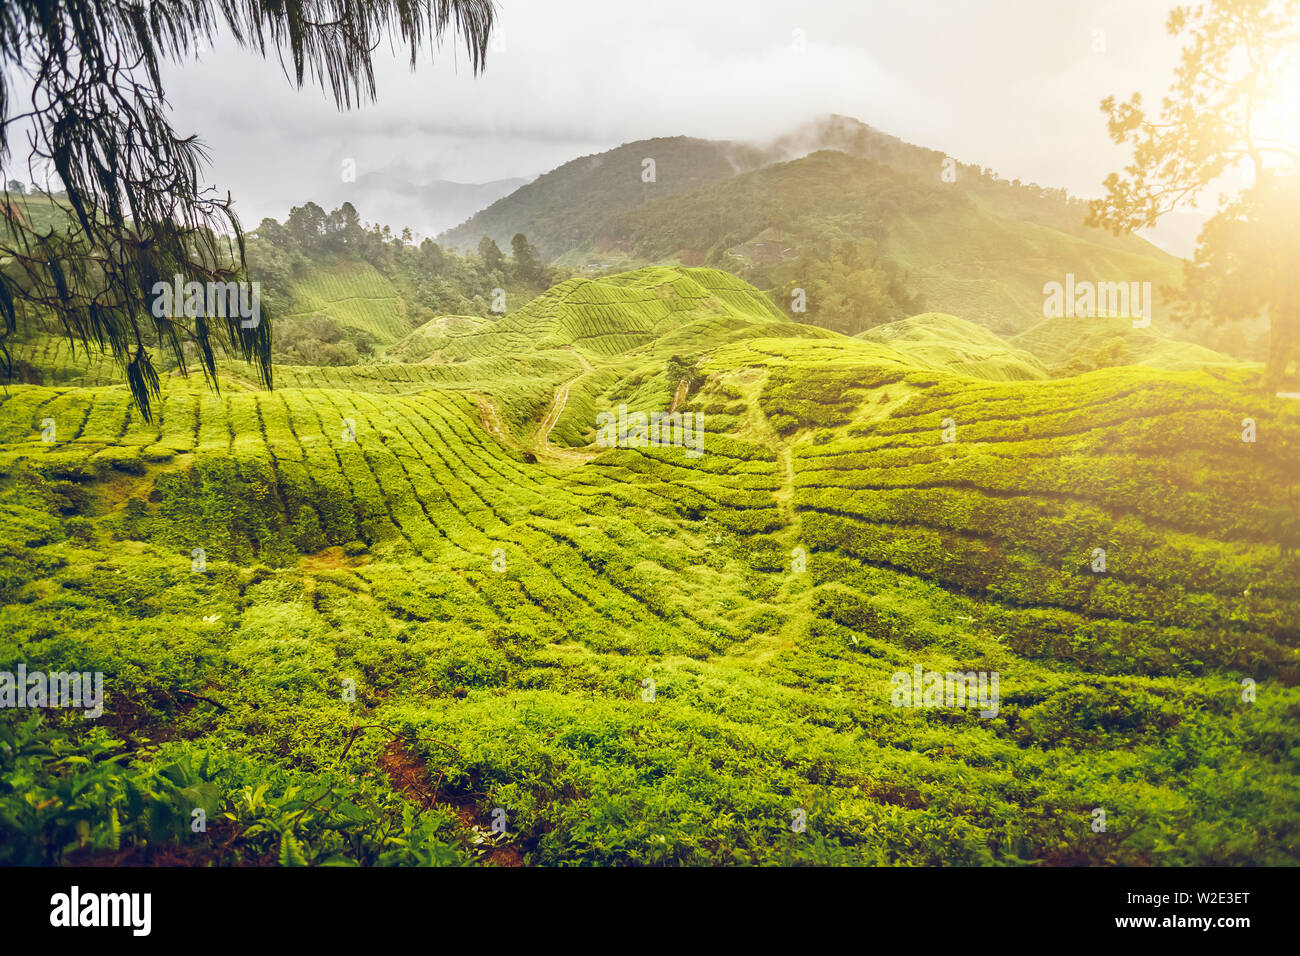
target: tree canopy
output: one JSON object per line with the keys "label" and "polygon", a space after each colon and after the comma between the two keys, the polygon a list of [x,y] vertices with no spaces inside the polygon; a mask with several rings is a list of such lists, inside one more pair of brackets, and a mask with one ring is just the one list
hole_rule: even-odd
{"label": "tree canopy", "polygon": [[1176,302],[1182,317],[1230,321],[1268,313],[1272,333],[1266,382],[1275,385],[1300,340],[1300,300],[1294,251],[1300,243],[1300,100],[1300,0],[1211,0],[1192,6],[1179,6],[1169,14],[1167,29],[1185,41],[1174,81],[1158,112],[1150,112],[1139,93],[1120,104],[1112,97],[1102,102],[1112,139],[1133,148],[1133,160],[1122,173],[1112,173],[1105,181],[1106,195],[1092,204],[1088,222],[1120,233],[1151,226],[1170,211],[1194,204],[1210,188],[1227,183],[1237,191],[1223,194],[1216,215],[1205,225]]}

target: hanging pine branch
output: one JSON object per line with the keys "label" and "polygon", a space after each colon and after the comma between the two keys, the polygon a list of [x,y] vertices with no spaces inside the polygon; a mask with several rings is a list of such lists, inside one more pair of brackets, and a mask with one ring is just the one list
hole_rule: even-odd
{"label": "hanging pine branch", "polygon": [[0,364],[8,374],[12,365],[4,342],[21,327],[57,331],[75,345],[108,350],[122,364],[134,400],[147,420],[160,383],[148,344],[173,357],[183,371],[189,343],[208,381],[215,386],[217,350],[253,363],[264,386],[271,386],[270,323],[232,315],[155,315],[156,283],[228,284],[246,277],[244,236],[230,198],[200,183],[207,156],[197,137],[179,135],[169,122],[159,67],[165,61],[181,61],[221,31],[260,56],[277,55],[292,83],[325,87],[342,109],[376,96],[372,53],[385,38],[408,48],[412,67],[422,49],[439,43],[449,30],[463,39],[475,74],[483,68],[493,20],[492,0],[5,0],[0,14],[0,164],[24,153],[29,174],[66,213],[66,223],[42,229],[30,224],[19,202],[0,202]]}

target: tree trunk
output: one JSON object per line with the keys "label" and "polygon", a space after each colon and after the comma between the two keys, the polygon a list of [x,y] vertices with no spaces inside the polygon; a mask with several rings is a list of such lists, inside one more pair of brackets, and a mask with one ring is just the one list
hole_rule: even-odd
{"label": "tree trunk", "polygon": [[1290,358],[1297,353],[1297,338],[1300,331],[1300,306],[1270,308],[1270,341],[1265,371],[1264,384],[1270,395],[1275,395],[1282,385]]}

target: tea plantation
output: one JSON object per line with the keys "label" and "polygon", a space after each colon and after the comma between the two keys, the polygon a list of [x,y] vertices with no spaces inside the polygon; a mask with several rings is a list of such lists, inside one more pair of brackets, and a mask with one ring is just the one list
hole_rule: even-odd
{"label": "tea plantation", "polygon": [[[400,337],[382,308],[358,305],[351,319],[395,339],[385,363],[345,368],[278,367],[268,392],[235,362],[224,365],[218,393],[198,379],[167,375],[153,421],[143,422],[108,366],[41,339],[14,352],[42,376],[0,392],[0,671],[103,672],[104,716],[26,707],[0,709],[0,863],[563,864],[1295,864],[1300,849],[1300,403],[1261,392],[1258,369],[1230,362],[1129,365],[1048,378],[1066,358],[1044,329],[1010,344],[947,315],[921,316],[857,339],[789,322],[757,290],[716,270],[654,268],[600,280],[570,279],[505,318],[454,318]],[[703,454],[691,458],[680,445],[596,444],[596,416],[618,410],[702,414]],[[996,714],[958,706],[899,706],[896,674],[996,674]]]}

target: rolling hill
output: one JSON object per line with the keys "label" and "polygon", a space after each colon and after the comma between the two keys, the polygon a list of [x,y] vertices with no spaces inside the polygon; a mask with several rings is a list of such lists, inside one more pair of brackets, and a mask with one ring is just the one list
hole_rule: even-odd
{"label": "rolling hill", "polygon": [[365,331],[381,343],[389,343],[408,334],[410,329],[404,302],[389,279],[367,262],[340,258],[335,261],[315,263],[289,286],[292,306],[286,317],[299,317],[317,315],[328,316],[343,326]]}
{"label": "rolling hill", "polygon": [[1134,329],[1129,321],[1123,319],[1095,318],[1084,321],[1057,318],[1044,320],[1010,339],[1011,344],[1033,354],[1047,366],[1062,373],[1071,374],[1106,366],[1139,365],[1175,371],[1214,366],[1226,366],[1238,364],[1232,357],[1190,342],[1174,339],[1155,328]]}
{"label": "rolling hill", "polygon": [[1015,348],[982,326],[947,314],[928,313],[873,328],[858,334],[857,338],[889,345],[903,353],[918,366],[942,368],[955,373],[994,380],[1023,380],[1047,378],[1047,370],[1031,351]]}
{"label": "rolling hill", "polygon": [[575,277],[556,286],[512,314],[493,321],[471,321],[456,316],[432,321],[395,345],[393,351],[413,357],[417,341],[427,348],[426,359],[454,360],[475,356],[565,348],[593,357],[619,355],[669,333],[679,333],[690,324],[703,321],[711,328],[731,323],[784,322],[784,318],[759,291],[723,272],[704,269],[649,268],[598,280]]}
{"label": "rolling hill", "polygon": [[[799,282],[802,254],[821,254],[837,242],[871,240],[905,271],[908,287],[921,295],[929,309],[955,314],[1005,335],[1020,331],[1043,319],[1044,285],[1072,274],[1095,281],[1149,282],[1153,292],[1182,281],[1177,261],[1138,238],[1118,242],[1098,230],[1088,239],[1071,230],[1029,222],[1014,214],[1001,214],[987,198],[921,179],[871,160],[825,150],[797,160],[754,170],[675,198],[665,199],[609,218],[587,244],[569,256],[574,263],[611,249],[635,261],[727,262],[743,271],[751,265],[742,248],[773,229],[785,251],[778,264],[762,271],[769,280]],[[1158,300],[1153,310],[1156,323],[1167,327],[1167,311]]]}
{"label": "rolling hill", "polygon": [[[485,234],[503,245],[515,232],[524,231],[546,256],[554,258],[590,238],[603,220],[654,200],[662,199],[765,166],[793,161],[824,149],[880,163],[927,183],[938,181],[949,157],[941,151],[911,144],[850,117],[831,115],[819,117],[765,143],[699,140],[685,137],[639,140],[602,153],[570,161],[502,199],[438,238],[454,246],[472,249]],[[980,167],[951,160],[957,190],[994,201],[1004,213],[1090,238],[1096,233],[1082,225],[1082,204],[1058,190],[1002,180]],[[650,185],[642,181],[643,160],[656,159],[656,182]],[[1131,238],[1119,242],[1142,247]],[[657,176],[660,165],[667,173]]]}
{"label": "rolling hill", "polygon": [[[758,290],[713,269],[651,268],[598,280],[570,279],[503,320],[451,317],[395,341],[389,363],[344,368],[276,367],[274,393],[255,390],[240,365],[223,365],[221,393],[169,376],[153,423],[139,420],[122,385],[12,384],[0,396],[0,665],[103,671],[109,695],[103,719],[23,722],[4,712],[5,767],[35,799],[0,793],[3,862],[263,862],[299,863],[1295,864],[1300,857],[1300,620],[1299,405],[1260,393],[1257,369],[1233,363],[1177,371],[1132,366],[1046,380],[1043,367],[1064,357],[1050,328],[1008,343],[951,315],[923,315],[852,338],[786,321]],[[595,416],[618,408],[703,414],[703,453],[691,458],[680,445],[595,444]],[[898,699],[897,681],[915,672],[998,675],[994,712]],[[197,800],[221,823],[194,835],[187,825]],[[498,809],[510,823],[504,836],[489,830]]]}

